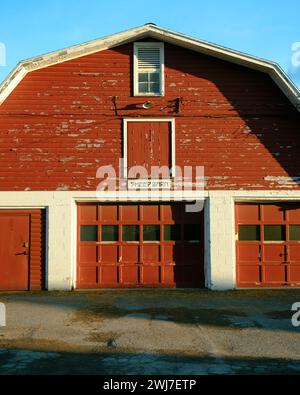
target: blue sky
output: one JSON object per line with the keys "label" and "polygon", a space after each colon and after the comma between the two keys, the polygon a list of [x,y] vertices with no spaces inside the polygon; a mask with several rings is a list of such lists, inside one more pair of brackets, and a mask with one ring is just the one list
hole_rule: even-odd
{"label": "blue sky", "polygon": [[146,1],[142,0],[110,0],[51,0],[40,2],[31,0],[23,1],[10,0],[1,2],[0,42],[4,43],[6,47],[6,67],[0,67],[0,83],[6,77],[18,61],[69,46],[141,25],[148,22],[152,22],[167,28],[264,58],[278,62],[300,87],[300,67],[292,67],[292,44],[300,41],[300,0],[242,0],[173,0],[169,1],[157,0]]}

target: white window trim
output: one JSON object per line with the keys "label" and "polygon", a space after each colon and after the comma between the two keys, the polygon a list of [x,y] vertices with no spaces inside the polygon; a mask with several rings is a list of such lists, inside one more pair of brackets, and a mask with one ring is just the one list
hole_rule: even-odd
{"label": "white window trim", "polygon": [[171,177],[176,178],[176,139],[175,118],[139,118],[141,119],[133,118],[123,118],[123,157],[124,161],[123,168],[123,175],[126,180],[128,176],[128,123],[135,122],[167,122],[171,124]]}
{"label": "white window trim", "polygon": [[[165,94],[165,77],[164,73],[165,69],[164,42],[137,42],[139,43],[134,43],[134,88],[133,86],[134,92],[134,96],[147,97],[154,97],[158,96],[158,97],[166,95]],[[160,75],[160,82],[161,86],[160,93],[139,93],[138,74],[138,63],[137,59],[138,52],[138,48],[144,48],[147,47],[156,47],[161,49],[160,52],[160,62],[161,66]]]}

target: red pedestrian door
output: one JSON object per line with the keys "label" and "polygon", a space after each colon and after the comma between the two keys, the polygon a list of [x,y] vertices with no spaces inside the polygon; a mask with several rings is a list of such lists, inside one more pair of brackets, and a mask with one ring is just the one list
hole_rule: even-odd
{"label": "red pedestrian door", "polygon": [[12,290],[16,291],[23,290],[28,290],[29,284],[29,240],[30,216],[18,214],[13,215],[8,213],[7,215],[0,215],[0,290]]}

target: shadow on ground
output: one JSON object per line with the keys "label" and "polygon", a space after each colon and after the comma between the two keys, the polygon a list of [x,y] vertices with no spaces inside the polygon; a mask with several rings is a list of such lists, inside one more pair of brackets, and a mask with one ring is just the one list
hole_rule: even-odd
{"label": "shadow on ground", "polygon": [[295,302],[300,302],[300,289],[292,289],[290,290],[255,290],[216,292],[205,290],[123,290],[76,292],[57,292],[17,293],[0,293],[0,301],[7,304],[16,302],[55,308],[75,312],[77,319],[82,321],[119,318],[131,316],[137,320],[140,316],[143,320],[145,315],[154,320],[166,320],[181,324],[190,324],[211,325],[222,327],[251,327],[275,331],[299,332],[299,328],[295,328],[291,324],[292,313],[291,308]]}
{"label": "shadow on ground", "polygon": [[293,360],[258,358],[217,358],[209,356],[204,356],[192,357],[188,356],[155,354],[109,353],[63,353],[35,352],[27,350],[0,350],[0,375],[39,375],[43,374],[66,375],[156,375],[164,374],[181,375],[192,375],[221,374],[234,375],[241,374],[246,375],[261,374],[259,375],[270,374],[282,375],[286,374],[297,375],[300,373],[300,364]]}
{"label": "shadow on ground", "polygon": [[6,303],[8,314],[8,326],[0,331],[0,375],[21,375],[39,374],[72,375],[90,374],[95,375],[146,375],[169,374],[176,375],[235,374],[300,374],[300,329],[291,326],[292,304],[300,300],[300,290],[278,291],[241,291],[217,293],[206,291],[131,291],[126,290],[72,293],[0,294],[0,302]]}

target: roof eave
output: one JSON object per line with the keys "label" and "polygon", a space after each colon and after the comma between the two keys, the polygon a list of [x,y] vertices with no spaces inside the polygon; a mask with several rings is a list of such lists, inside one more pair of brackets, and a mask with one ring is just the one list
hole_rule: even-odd
{"label": "roof eave", "polygon": [[0,105],[6,99],[28,72],[46,67],[108,49],[147,37],[151,37],[198,52],[263,72],[268,73],[296,108],[300,111],[300,92],[292,81],[277,64],[272,62],[204,41],[200,40],[163,28],[158,27],[152,24],[142,26],[77,45],[20,62],[7,78],[0,86]]}

